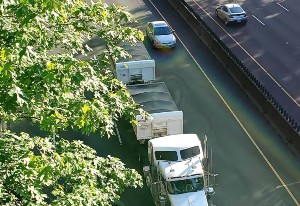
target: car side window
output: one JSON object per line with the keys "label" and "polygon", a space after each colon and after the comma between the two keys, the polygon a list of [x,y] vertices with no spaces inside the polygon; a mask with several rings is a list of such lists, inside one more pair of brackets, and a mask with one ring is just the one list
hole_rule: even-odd
{"label": "car side window", "polygon": [[224,6],[222,9],[224,12],[228,12],[228,9]]}

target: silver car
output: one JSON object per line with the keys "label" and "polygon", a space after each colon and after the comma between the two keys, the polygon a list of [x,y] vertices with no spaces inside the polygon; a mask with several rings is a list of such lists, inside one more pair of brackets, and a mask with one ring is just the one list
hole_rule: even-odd
{"label": "silver car", "polygon": [[241,23],[246,24],[247,22],[247,15],[240,5],[236,4],[227,4],[219,6],[218,6],[215,11],[215,12],[217,16],[218,17],[225,22],[225,25],[229,25],[231,23]]}
{"label": "silver car", "polygon": [[176,45],[176,39],[174,33],[173,35],[174,32],[168,25],[165,21],[155,21],[151,22],[148,22],[147,24],[146,33],[148,37],[154,48],[174,48]]}

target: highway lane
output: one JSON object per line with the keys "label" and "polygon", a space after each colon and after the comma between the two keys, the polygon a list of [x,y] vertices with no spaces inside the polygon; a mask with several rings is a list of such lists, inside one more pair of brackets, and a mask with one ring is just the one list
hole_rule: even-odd
{"label": "highway lane", "polygon": [[194,0],[187,0],[205,21],[232,50],[240,59],[243,62],[274,96],[292,117],[300,124],[300,90],[298,89],[300,85],[300,69],[299,65],[300,53],[300,43],[299,39],[300,31],[299,27],[297,27],[300,14],[300,1],[238,1],[246,11],[248,15],[248,22],[246,26],[233,26],[229,27],[225,26],[223,22],[216,17],[214,13],[216,6],[222,2],[220,1]]}
{"label": "highway lane", "polygon": [[[156,61],[158,81],[165,81],[178,106],[184,113],[184,129],[186,133],[196,133],[202,138],[206,133],[213,152],[214,171],[219,173],[219,184],[216,188],[217,193],[213,198],[213,204],[222,205],[297,205],[300,198],[299,172],[300,168],[299,162],[290,154],[289,150],[282,142],[261,116],[223,70],[220,65],[191,30],[172,8],[164,1],[112,1],[129,6],[130,11],[135,15],[139,22],[138,27],[144,30],[143,26],[148,21],[162,18],[155,8],[156,7],[167,20],[193,56],[197,64],[180,42],[175,50],[169,52],[152,50],[150,44],[145,42],[150,54]],[[223,96],[219,97],[201,70],[201,69],[207,74],[214,85]],[[221,98],[225,100],[232,111],[231,113]]]}

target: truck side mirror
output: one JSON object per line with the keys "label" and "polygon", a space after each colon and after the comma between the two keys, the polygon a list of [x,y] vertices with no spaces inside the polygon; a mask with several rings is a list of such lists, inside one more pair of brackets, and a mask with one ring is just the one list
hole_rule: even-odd
{"label": "truck side mirror", "polygon": [[215,193],[214,189],[212,187],[208,187],[206,193],[207,199],[210,199],[212,195],[216,194]]}

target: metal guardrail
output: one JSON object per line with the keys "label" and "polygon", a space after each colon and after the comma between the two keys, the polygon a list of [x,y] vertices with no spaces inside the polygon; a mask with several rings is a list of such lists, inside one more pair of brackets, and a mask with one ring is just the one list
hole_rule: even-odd
{"label": "metal guardrail", "polygon": [[210,28],[194,10],[190,6],[185,0],[169,0],[169,2],[186,21],[203,42],[224,66],[224,67],[230,74],[236,82],[244,91],[261,112],[262,112],[270,124],[274,127],[277,132],[286,142],[291,147],[294,154],[300,158],[300,123],[295,121],[295,120],[271,93],[237,57],[225,44]]}

